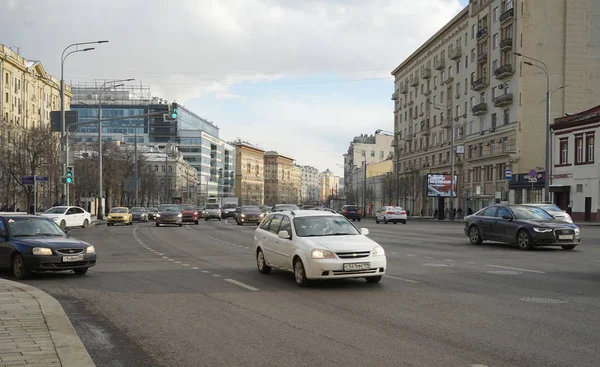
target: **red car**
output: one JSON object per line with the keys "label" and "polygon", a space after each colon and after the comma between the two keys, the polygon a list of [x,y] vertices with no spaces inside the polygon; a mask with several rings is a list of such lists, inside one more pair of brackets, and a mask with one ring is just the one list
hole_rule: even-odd
{"label": "red car", "polygon": [[194,222],[197,226],[199,219],[199,214],[197,210],[195,205],[189,204],[183,204],[181,205],[180,205],[182,217],[182,222]]}

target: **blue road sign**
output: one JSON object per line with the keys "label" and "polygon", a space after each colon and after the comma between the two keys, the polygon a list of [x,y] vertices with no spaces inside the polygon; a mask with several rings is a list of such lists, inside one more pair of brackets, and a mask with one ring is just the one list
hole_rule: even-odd
{"label": "blue road sign", "polygon": [[512,178],[512,170],[510,169],[505,169],[505,179],[507,180],[511,180]]}
{"label": "blue road sign", "polygon": [[[24,185],[32,185],[34,184],[34,180],[33,176],[22,176],[21,183]],[[49,177],[45,176],[37,176],[36,174],[36,181],[47,181]]]}
{"label": "blue road sign", "polygon": [[529,171],[529,174],[530,178],[537,178],[537,171],[534,169],[533,169]]}

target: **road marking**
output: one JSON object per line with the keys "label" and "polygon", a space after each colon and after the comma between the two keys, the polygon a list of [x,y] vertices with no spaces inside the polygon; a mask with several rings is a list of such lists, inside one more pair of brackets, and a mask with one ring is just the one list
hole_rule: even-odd
{"label": "road marking", "polygon": [[181,264],[184,266],[188,267],[191,265],[189,264]]}
{"label": "road marking", "polygon": [[168,261],[172,261],[172,262],[176,260],[169,258]]}
{"label": "road marking", "polygon": [[176,264],[180,264],[183,262],[181,261],[175,261]]}
{"label": "road marking", "polygon": [[519,268],[502,266],[494,265],[487,265],[485,266],[491,267],[505,269],[521,271],[534,273],[545,274],[545,272],[536,270],[525,269]]}
{"label": "road marking", "polygon": [[165,254],[163,253],[157,253],[157,255],[162,256]]}
{"label": "road marking", "polygon": [[202,270],[203,273],[210,273],[210,272],[206,270]]}
{"label": "road marking", "polygon": [[399,254],[396,252],[390,252],[390,254]]}
{"label": "road marking", "polygon": [[413,257],[417,256],[416,255],[412,254],[406,254],[406,256]]}
{"label": "road marking", "polygon": [[220,277],[222,276],[218,274],[214,274],[211,276],[216,277]]}
{"label": "road marking", "polygon": [[447,261],[452,262],[456,260],[448,259],[444,259],[444,261]]}
{"label": "road marking", "polygon": [[469,367],[488,367],[487,365],[479,364],[474,364]]}
{"label": "road marking", "polygon": [[169,257],[167,256],[162,256],[163,259],[169,259]]}
{"label": "road marking", "polygon": [[465,263],[470,264],[476,264],[473,262],[468,261]]}
{"label": "road marking", "polygon": [[385,277],[393,279],[407,282],[412,283],[419,283],[418,281],[404,278],[396,277],[388,275],[385,275]]}
{"label": "road marking", "polygon": [[258,291],[259,289],[246,284],[235,280],[233,279],[223,279],[228,282],[239,286],[252,291]]}
{"label": "road marking", "polygon": [[423,257],[426,259],[433,259],[433,257],[427,256]]}
{"label": "road marking", "polygon": [[196,270],[200,270],[199,269],[198,267],[192,267],[192,269]]}

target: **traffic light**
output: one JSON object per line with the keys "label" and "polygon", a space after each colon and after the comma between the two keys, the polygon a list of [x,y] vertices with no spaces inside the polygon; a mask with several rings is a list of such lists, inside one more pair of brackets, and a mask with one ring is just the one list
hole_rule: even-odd
{"label": "traffic light", "polygon": [[73,167],[71,166],[67,166],[66,169],[66,176],[65,180],[67,184],[72,184],[74,179],[73,174]]}
{"label": "traffic light", "polygon": [[177,119],[178,115],[178,108],[177,103],[173,102],[174,103],[171,103],[169,111],[170,118],[174,120]]}

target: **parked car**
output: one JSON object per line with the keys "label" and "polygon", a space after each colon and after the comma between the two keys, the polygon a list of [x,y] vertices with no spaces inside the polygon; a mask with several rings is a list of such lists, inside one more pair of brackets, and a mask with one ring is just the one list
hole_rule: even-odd
{"label": "parked car", "polygon": [[132,207],[131,210],[132,216],[132,220],[135,221],[148,222],[148,214],[145,207]]}
{"label": "parked car", "polygon": [[91,222],[91,214],[80,207],[76,206],[56,206],[45,211],[45,212],[41,215],[51,219],[60,226],[63,230],[67,228],[78,227],[86,228]]}
{"label": "parked car", "polygon": [[356,205],[346,205],[341,208],[340,213],[341,214],[347,218],[356,221],[356,220],[361,221],[362,213],[361,209]]}
{"label": "parked car", "polygon": [[182,221],[185,222],[192,222],[197,225],[199,222],[199,217],[198,212],[195,206],[191,204],[182,204],[180,206],[182,217]]}
{"label": "parked car", "polygon": [[93,245],[73,238],[68,235],[52,219],[42,216],[5,214],[0,216],[0,267],[11,269],[14,276],[18,279],[25,279],[29,277],[32,271],[64,271],[71,270],[80,275],[86,274],[89,268],[96,264],[96,253]]}
{"label": "parked car", "polygon": [[393,206],[385,206],[377,211],[376,214],[375,220],[378,225],[381,221],[386,224],[389,222],[396,224],[399,222],[406,224],[407,220],[407,214],[406,210],[402,209],[401,207]]}
{"label": "parked car", "polygon": [[571,250],[581,243],[580,230],[576,225],[556,219],[544,210],[538,207],[529,205],[494,205],[485,208],[472,215],[468,216],[465,221],[464,233],[468,236],[471,243],[478,245],[485,241],[493,241],[516,244],[523,250],[529,250],[535,247],[546,246],[560,246],[566,250]]}
{"label": "parked car", "polygon": [[364,278],[370,283],[378,283],[386,271],[386,258],[384,248],[366,236],[369,232],[366,228],[360,230],[343,216],[326,211],[276,212],[268,214],[256,230],[254,236],[254,250],[258,271],[263,274],[267,274],[274,268],[293,272],[296,283],[300,286],[306,286],[311,279],[360,278]]}
{"label": "parked car", "polygon": [[243,225],[247,223],[256,223],[257,225],[261,222],[265,215],[258,206],[243,206],[236,209],[235,214],[235,218],[237,225]]}
{"label": "parked car", "polygon": [[219,204],[215,203],[211,203],[206,205],[206,208],[203,215],[206,222],[210,219],[217,219],[220,221],[222,218],[222,212]]}
{"label": "parked car", "polygon": [[151,220],[155,220],[156,216],[156,214],[158,211],[158,209],[154,207],[150,207],[146,209],[148,214],[148,219]]}
{"label": "parked car", "polygon": [[132,225],[133,221],[133,217],[131,211],[126,207],[113,207],[107,217],[107,226],[114,226],[114,224],[119,224]]}
{"label": "parked car", "polygon": [[183,226],[183,222],[181,210],[180,206],[175,204],[167,204],[158,206],[158,211],[156,217],[155,226],[159,228],[161,224],[169,224],[178,225],[179,227]]}
{"label": "parked car", "polygon": [[574,223],[570,215],[561,209],[561,208],[554,204],[542,203],[529,203],[524,205],[533,206],[538,207],[544,210],[550,214],[556,219],[569,223]]}
{"label": "parked car", "polygon": [[277,204],[272,207],[270,212],[290,211],[299,211],[300,209],[297,205],[291,204]]}

